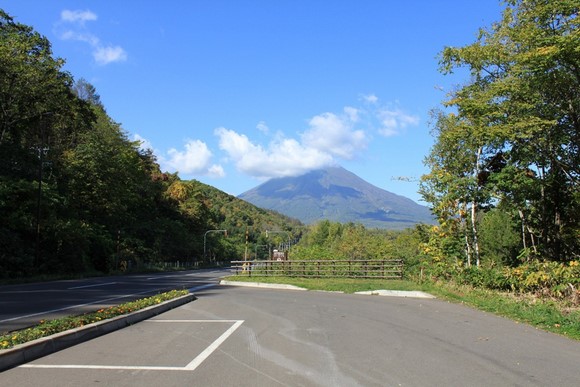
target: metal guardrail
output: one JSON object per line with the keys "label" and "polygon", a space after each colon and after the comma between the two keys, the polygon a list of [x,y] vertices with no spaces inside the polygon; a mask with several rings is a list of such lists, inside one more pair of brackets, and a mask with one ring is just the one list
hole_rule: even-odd
{"label": "metal guardrail", "polygon": [[274,260],[256,260],[252,261],[231,261],[231,269],[236,275],[257,276],[274,276],[307,277],[319,278],[323,277],[344,278],[369,278],[392,279],[402,279],[403,275],[404,265],[402,260],[284,260],[280,261]]}

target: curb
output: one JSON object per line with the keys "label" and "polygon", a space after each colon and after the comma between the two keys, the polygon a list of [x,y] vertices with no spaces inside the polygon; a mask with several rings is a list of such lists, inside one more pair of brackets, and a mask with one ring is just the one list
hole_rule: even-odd
{"label": "curb", "polygon": [[222,280],[219,285],[225,285],[245,287],[254,287],[274,289],[295,290],[299,290],[306,291],[307,289],[300,287],[292,285],[282,284],[274,284],[266,283],[252,282],[232,281]]}
{"label": "curb", "polygon": [[[376,290],[372,291],[366,291],[356,292],[353,294],[364,295],[373,295],[397,297],[418,298],[434,299],[436,297],[430,294],[420,291],[409,291],[387,290]],[[298,290],[306,291],[308,289],[292,285],[252,282],[232,281],[222,280],[219,285],[225,285],[245,287],[253,287],[275,289]],[[337,293],[345,293],[341,291],[334,291],[312,290],[316,292]]]}
{"label": "curb", "polygon": [[367,291],[355,292],[355,294],[366,295],[371,295],[386,296],[395,297],[418,298],[433,299],[437,297],[427,293],[420,291],[408,291],[386,290],[375,290],[373,291]]}
{"label": "curb", "polygon": [[9,349],[0,351],[0,372],[17,366],[64,349],[129,326],[138,322],[152,317],[197,299],[193,294],[188,294],[183,296],[124,315],[62,332],[25,343],[21,344]]}

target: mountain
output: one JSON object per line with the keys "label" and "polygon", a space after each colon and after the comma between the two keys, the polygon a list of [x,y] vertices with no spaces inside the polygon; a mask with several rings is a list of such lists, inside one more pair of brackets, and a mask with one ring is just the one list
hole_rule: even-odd
{"label": "mountain", "polygon": [[427,207],[420,205],[405,197],[386,191],[371,184],[341,167],[331,167],[326,169],[316,170],[297,177],[288,177],[272,179],[238,196],[240,198],[259,207],[273,210],[308,224],[324,219],[344,223],[349,222],[360,223],[370,228],[395,229],[402,229],[418,223],[433,223],[434,219]]}

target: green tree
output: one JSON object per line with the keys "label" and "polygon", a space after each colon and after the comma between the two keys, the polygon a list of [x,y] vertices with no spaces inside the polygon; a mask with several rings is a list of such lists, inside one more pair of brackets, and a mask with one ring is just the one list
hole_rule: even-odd
{"label": "green tree", "polygon": [[[508,0],[502,20],[488,29],[482,29],[476,42],[461,48],[448,47],[442,52],[441,65],[443,73],[450,73],[457,67],[467,67],[471,73],[471,82],[452,93],[446,105],[456,109],[459,120],[468,124],[471,130],[465,130],[463,138],[475,137],[483,141],[484,167],[500,154],[505,164],[500,170],[488,169],[485,181],[495,198],[519,213],[523,228],[531,233],[538,253],[549,259],[568,260],[578,253],[580,224],[578,194],[580,109],[580,36],[578,30],[580,2],[576,0]],[[506,179],[510,176],[526,176],[533,184],[512,184]],[[486,148],[489,156],[485,157]]]}
{"label": "green tree", "polygon": [[54,233],[49,229],[59,217],[64,204],[59,187],[59,173],[65,151],[77,140],[77,134],[90,126],[93,117],[87,104],[75,97],[71,90],[72,78],[68,73],[61,71],[64,61],[59,58],[53,58],[49,41],[29,27],[16,22],[6,13],[0,9],[0,212],[4,216],[0,229],[0,266],[5,276],[14,270],[20,273],[46,270],[48,261],[56,256],[57,252],[50,248],[49,240]]}
{"label": "green tree", "polygon": [[508,212],[504,211],[499,208],[495,208],[486,212],[481,222],[480,231],[482,242],[482,254],[490,265],[503,264],[513,265],[517,264],[517,258],[520,241],[514,221],[514,217]]}

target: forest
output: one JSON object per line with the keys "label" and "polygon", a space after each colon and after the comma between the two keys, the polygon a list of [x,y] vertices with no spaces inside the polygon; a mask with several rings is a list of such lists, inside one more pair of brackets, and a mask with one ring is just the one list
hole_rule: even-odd
{"label": "forest", "polygon": [[580,284],[580,192],[577,186],[580,172],[580,41],[578,13],[579,0],[507,0],[500,21],[481,29],[475,42],[463,47],[443,47],[439,57],[440,72],[451,76],[460,70],[469,74],[431,114],[434,145],[424,161],[429,171],[421,178],[420,193],[438,219],[437,226],[420,225],[400,232],[365,229],[362,225],[322,222],[307,226],[282,215],[257,208],[198,181],[182,181],[177,174],[162,172],[152,152],[140,150],[138,143],[129,140],[121,125],[109,117],[93,85],[62,70],[63,60],[52,55],[50,42],[30,27],[19,24],[3,11],[0,15],[0,209],[0,277],[10,278],[48,273],[109,273],[119,270],[122,261],[144,266],[178,261],[202,264],[245,258],[267,258],[272,247],[291,248],[291,256],[297,259],[373,259],[394,258],[406,260],[406,277],[450,281],[503,290],[536,291],[546,289],[556,296],[575,291]]}
{"label": "forest", "polygon": [[[0,279],[17,278],[43,275],[109,273],[132,267],[155,267],[167,262],[186,262],[192,265],[205,265],[213,262],[244,258],[249,242],[272,246],[300,236],[300,223],[274,212],[262,210],[197,181],[182,181],[178,175],[162,172],[152,152],[140,150],[139,143],[130,140],[121,125],[109,117],[94,86],[63,71],[64,59],[53,57],[50,42],[31,27],[15,22],[11,16],[0,10],[0,215]],[[266,236],[267,229],[286,233]],[[227,230],[223,234],[209,230]]]}

